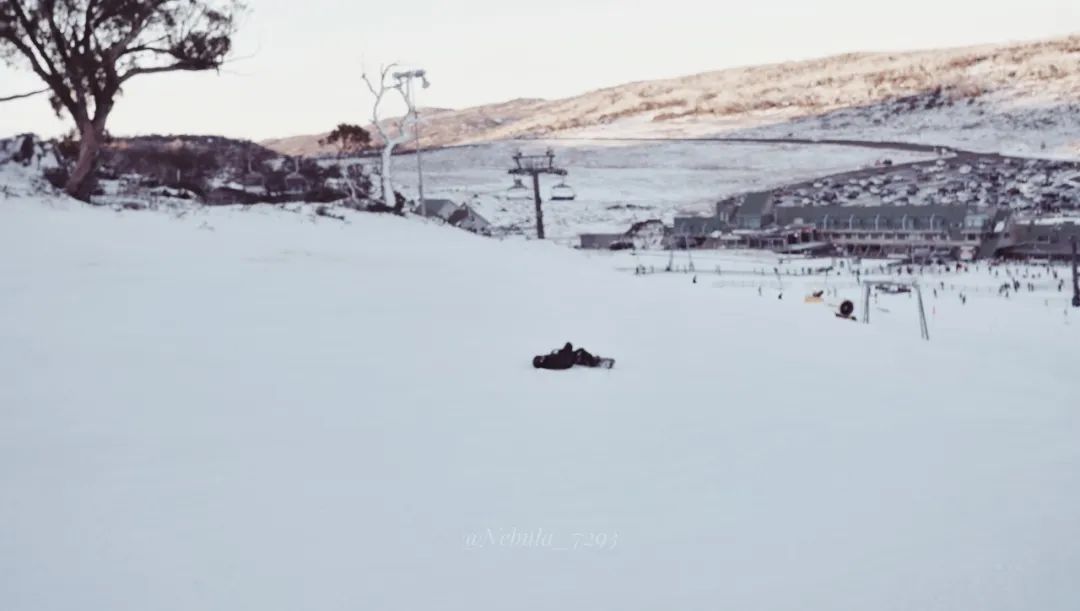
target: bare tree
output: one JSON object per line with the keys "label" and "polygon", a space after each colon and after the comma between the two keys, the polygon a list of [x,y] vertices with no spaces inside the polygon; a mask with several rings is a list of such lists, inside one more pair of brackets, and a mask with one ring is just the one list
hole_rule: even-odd
{"label": "bare tree", "polygon": [[354,207],[359,206],[363,199],[367,198],[370,191],[370,178],[365,174],[363,165],[355,163],[346,163],[342,168],[342,181],[349,194],[348,200]]}
{"label": "bare tree", "polygon": [[408,113],[396,122],[380,118],[381,106],[390,91],[396,91],[408,105],[409,101],[401,83],[392,79],[391,72],[398,64],[391,64],[380,68],[377,82],[372,80],[365,70],[362,77],[375,99],[372,110],[372,124],[382,140],[381,167],[379,172],[381,184],[381,193],[384,205],[393,208],[396,204],[391,178],[391,161],[393,149],[410,138],[409,127],[415,127],[416,119],[415,113]]}
{"label": "bare tree", "polygon": [[69,194],[86,200],[90,181],[106,132],[106,123],[123,86],[136,76],[175,71],[200,71],[218,69],[231,48],[236,16],[243,8],[236,0],[0,0],[0,57],[15,65],[26,65],[48,85],[52,104],[57,113],[66,110],[74,122],[79,138],[79,153],[65,186]]}

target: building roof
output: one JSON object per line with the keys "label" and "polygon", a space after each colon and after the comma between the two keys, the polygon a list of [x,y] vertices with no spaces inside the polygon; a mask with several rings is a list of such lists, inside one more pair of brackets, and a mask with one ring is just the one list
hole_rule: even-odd
{"label": "building roof", "polygon": [[484,217],[480,214],[471,206],[464,204],[460,207],[467,213],[468,217],[471,221],[480,223],[486,225],[490,225],[490,222]]}
{"label": "building roof", "polygon": [[772,192],[755,192],[746,194],[741,205],[736,213],[737,216],[744,217],[760,216],[772,212],[773,196]]}
{"label": "building roof", "polygon": [[454,208],[454,211],[445,219],[452,224],[473,231],[480,231],[490,228],[491,224],[471,207],[466,205]]}
{"label": "building roof", "polygon": [[425,199],[416,209],[417,213],[426,216],[434,216],[447,219],[458,209],[458,205],[452,201],[447,199]]}
{"label": "building roof", "polygon": [[733,199],[726,199],[717,203],[715,207],[715,212],[717,216],[724,216],[729,215],[738,209],[738,202]]}

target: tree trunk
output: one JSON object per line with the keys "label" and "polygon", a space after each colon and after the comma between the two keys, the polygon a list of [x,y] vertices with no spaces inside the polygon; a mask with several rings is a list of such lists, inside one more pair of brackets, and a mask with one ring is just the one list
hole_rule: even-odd
{"label": "tree trunk", "polygon": [[78,158],[65,186],[65,193],[77,199],[89,202],[92,188],[92,176],[97,167],[97,163],[104,136],[104,121],[95,121],[79,126],[80,136],[80,141]]}
{"label": "tree trunk", "polygon": [[391,177],[391,166],[392,144],[384,147],[381,158],[382,162],[381,169],[381,188],[383,199],[383,203],[388,207],[394,207],[396,203],[392,186]]}

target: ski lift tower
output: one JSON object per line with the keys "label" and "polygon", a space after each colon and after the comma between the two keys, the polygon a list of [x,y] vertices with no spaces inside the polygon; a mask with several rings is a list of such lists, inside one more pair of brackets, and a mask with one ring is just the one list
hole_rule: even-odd
{"label": "ski lift tower", "polygon": [[536,219],[537,239],[545,239],[542,208],[542,201],[540,193],[539,176],[543,174],[566,176],[567,171],[554,165],[554,151],[549,148],[543,155],[524,155],[519,151],[512,157],[516,167],[509,170],[509,174],[516,176],[532,176]]}
{"label": "ski lift tower", "polygon": [[416,94],[413,84],[414,80],[419,79],[423,88],[427,89],[430,85],[426,75],[426,70],[418,69],[404,72],[395,72],[392,76],[397,82],[395,86],[401,91],[407,104],[408,112],[412,115],[417,167],[418,187],[418,204],[423,210],[425,200],[424,193],[420,137],[420,122],[416,102]]}
{"label": "ski lift tower", "polygon": [[1077,239],[1074,235],[1071,239],[1072,261],[1073,296],[1072,301],[1073,307],[1080,308],[1080,272],[1078,272],[1078,252]]}

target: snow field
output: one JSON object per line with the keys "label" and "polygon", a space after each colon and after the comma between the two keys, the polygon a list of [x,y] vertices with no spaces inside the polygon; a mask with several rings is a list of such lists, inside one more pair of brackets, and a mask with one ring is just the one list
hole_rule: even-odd
{"label": "snow field", "polygon": [[[750,286],[717,288],[706,274],[633,276],[622,258],[525,240],[488,240],[432,223],[353,213],[345,223],[274,208],[192,210],[184,215],[92,209],[60,200],[0,199],[0,489],[0,606],[9,610],[126,609],[718,609],[1074,609],[1080,599],[1080,453],[1074,400],[1077,329],[1035,295],[1010,301],[972,298],[966,307],[942,305],[927,344],[899,306],[867,325],[836,320],[825,306],[806,305],[794,280],[781,301]],[[612,371],[545,372],[531,369],[530,356],[569,341],[619,361]],[[712,263],[737,268],[772,267],[773,261],[724,258]],[[540,530],[551,535],[527,545],[505,534]],[[617,545],[580,546],[602,534]]]}

